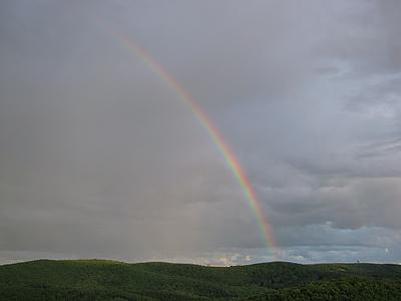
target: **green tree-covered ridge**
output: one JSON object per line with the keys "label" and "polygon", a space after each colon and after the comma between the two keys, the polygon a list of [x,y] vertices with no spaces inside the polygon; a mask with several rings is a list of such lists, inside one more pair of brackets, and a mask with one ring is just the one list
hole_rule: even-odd
{"label": "green tree-covered ridge", "polygon": [[41,260],[0,266],[0,300],[200,300],[401,300],[401,265],[361,264],[327,264],[305,265],[281,262],[229,267],[208,267],[188,264],[152,263],[143,263],[131,264],[113,261],[95,260],[76,260],[62,261]]}

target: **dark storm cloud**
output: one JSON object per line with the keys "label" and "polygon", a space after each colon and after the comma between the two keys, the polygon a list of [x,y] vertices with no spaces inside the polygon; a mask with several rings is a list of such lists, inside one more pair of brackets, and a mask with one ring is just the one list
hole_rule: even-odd
{"label": "dark storm cloud", "polygon": [[399,39],[400,31],[400,17],[401,15],[400,2],[396,0],[389,1],[362,1],[343,3],[347,9],[337,18],[337,23],[331,24],[330,33],[325,39],[324,43],[320,45],[321,54],[325,55],[349,62],[353,67],[352,71],[362,76],[378,73],[400,73],[401,63],[400,57],[401,43]]}
{"label": "dark storm cloud", "polygon": [[328,3],[317,1],[173,1],[166,2],[95,1],[2,1],[0,13],[0,261],[41,257],[104,257],[132,260],[158,259],[218,264],[234,264],[274,259],[264,248],[256,220],[233,177],[213,143],[175,93],[134,53],[125,47],[112,32],[118,32],[135,40],[165,66],[202,105],[230,143],[246,169],[260,197],[281,245],[283,258],[302,262],[358,260],[399,261],[400,197],[400,141],[401,93],[399,1],[339,1]]}

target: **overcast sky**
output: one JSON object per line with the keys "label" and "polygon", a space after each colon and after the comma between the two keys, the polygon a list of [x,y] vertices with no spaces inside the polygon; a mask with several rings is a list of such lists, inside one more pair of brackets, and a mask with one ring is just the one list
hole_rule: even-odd
{"label": "overcast sky", "polygon": [[187,1],[106,1],[2,0],[0,4],[0,262],[46,258],[109,258],[128,261],[162,260],[222,265],[272,261],[272,253],[260,238],[260,231],[256,218],[224,160],[206,132],[175,92],[112,32],[127,36],[146,49],[194,96],[223,134],[242,163],[262,202],[281,250],[281,259],[303,263],[344,261],[401,262],[401,0],[374,1]]}

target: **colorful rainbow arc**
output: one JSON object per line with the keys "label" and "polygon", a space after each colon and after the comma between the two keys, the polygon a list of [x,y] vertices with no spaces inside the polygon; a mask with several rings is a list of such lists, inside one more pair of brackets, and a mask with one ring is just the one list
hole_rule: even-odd
{"label": "colorful rainbow arc", "polygon": [[270,225],[266,216],[263,212],[261,203],[250,181],[236,156],[224,139],[218,128],[214,124],[203,109],[189,92],[176,80],[174,76],[170,73],[155,59],[151,56],[149,52],[137,44],[131,39],[115,32],[112,33],[122,41],[125,46],[131,50],[145,62],[150,68],[154,72],[160,76],[178,95],[181,99],[189,108],[209,135],[223,156],[232,173],[242,188],[243,193],[256,217],[261,229],[261,234],[266,246],[272,248],[274,257],[277,258],[279,251],[277,244]]}

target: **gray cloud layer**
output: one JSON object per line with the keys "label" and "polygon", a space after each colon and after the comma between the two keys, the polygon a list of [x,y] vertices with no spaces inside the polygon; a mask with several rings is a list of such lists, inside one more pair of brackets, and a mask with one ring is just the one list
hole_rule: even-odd
{"label": "gray cloud layer", "polygon": [[2,1],[0,7],[0,261],[41,257],[105,257],[129,260],[179,260],[218,264],[243,263],[273,259],[261,240],[257,222],[223,159],[193,115],[177,96],[137,55],[125,47],[111,31],[119,32],[134,39],[153,54],[195,97],[222,131],[244,165],[269,217],[282,250],[282,259],[302,262],[367,260],[399,262],[401,258],[400,187],[401,50],[400,33],[401,8],[399,1],[255,1],[74,1]]}

